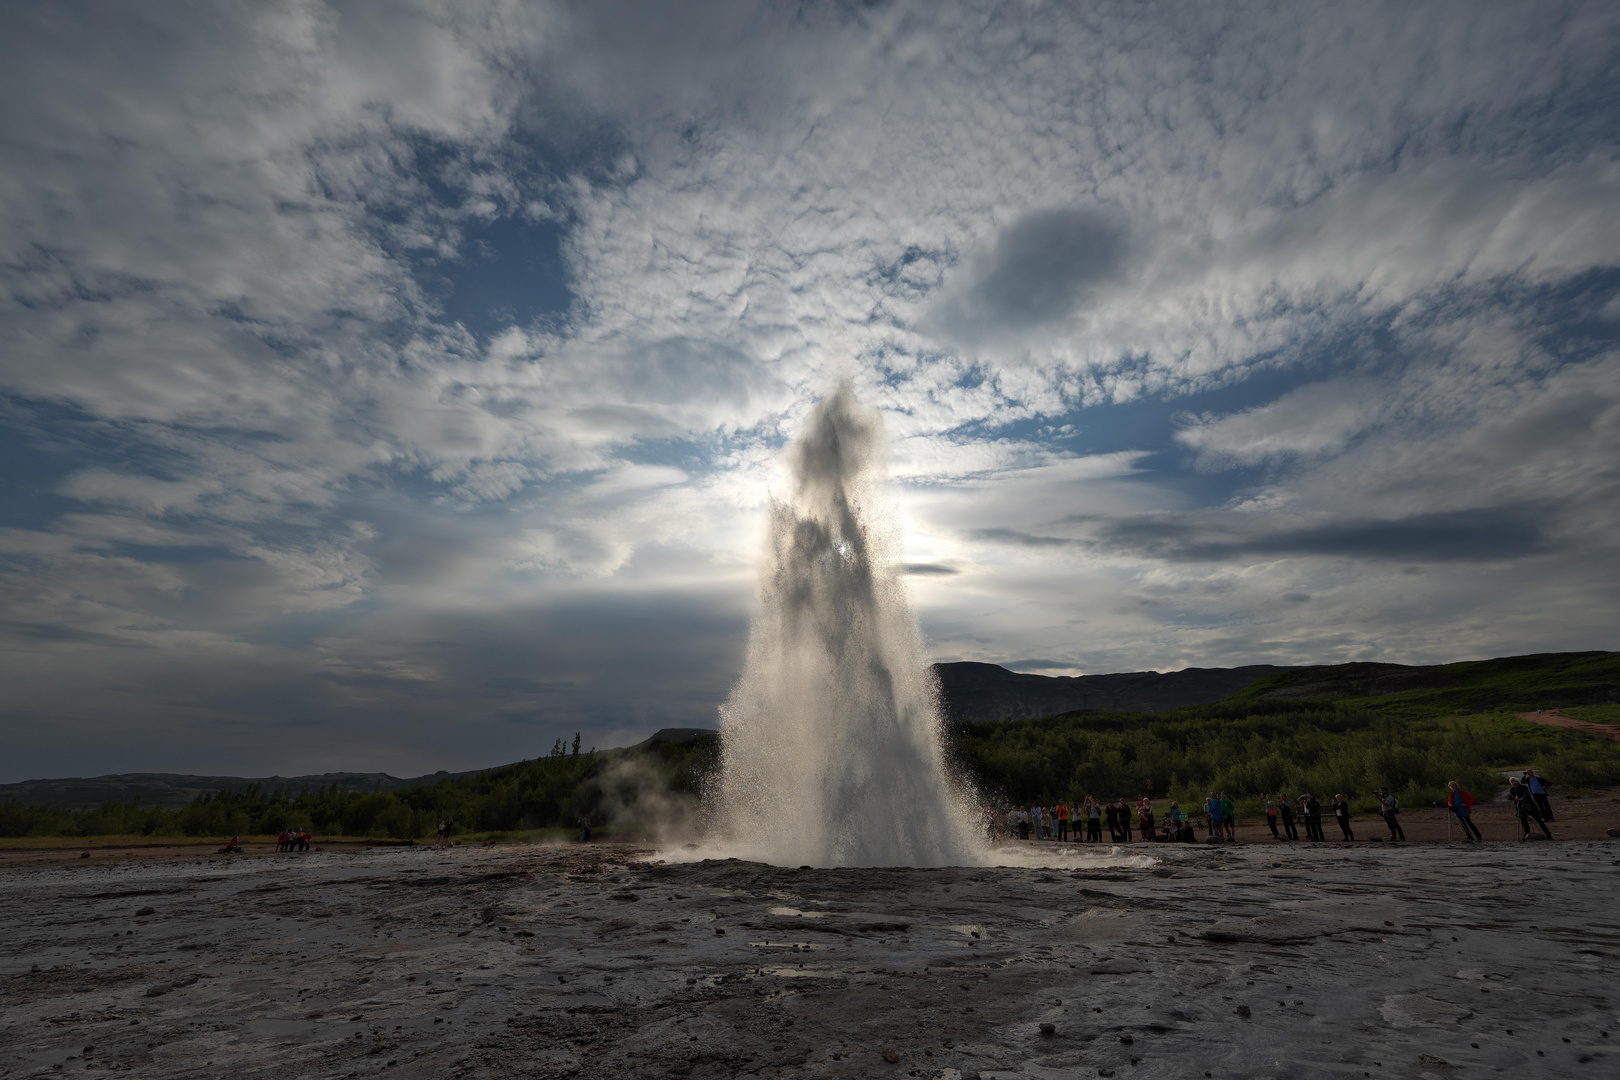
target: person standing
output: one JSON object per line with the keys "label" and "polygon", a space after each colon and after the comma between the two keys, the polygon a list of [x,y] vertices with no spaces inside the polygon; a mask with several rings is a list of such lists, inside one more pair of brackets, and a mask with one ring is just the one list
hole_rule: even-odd
{"label": "person standing", "polygon": [[1223,792],[1219,796],[1219,804],[1222,821],[1228,841],[1235,842],[1235,803],[1227,793]]}
{"label": "person standing", "polygon": [[1094,797],[1088,794],[1085,799],[1085,805],[1088,842],[1101,842],[1101,826],[1100,821],[1101,809]]}
{"label": "person standing", "polygon": [[1541,817],[1532,792],[1518,777],[1510,778],[1509,798],[1513,801],[1522,829],[1521,840],[1530,839],[1530,821],[1533,819],[1545,837],[1550,840],[1552,836],[1545,822]]}
{"label": "person standing", "polygon": [[1123,796],[1117,800],[1123,842],[1130,843],[1134,839],[1131,821],[1131,810]]}
{"label": "person standing", "polygon": [[1110,842],[1118,843],[1120,839],[1118,824],[1118,806],[1114,801],[1105,805],[1106,818],[1110,836]]}
{"label": "person standing", "polygon": [[1070,810],[1066,803],[1060,801],[1057,807],[1058,829],[1058,840],[1066,843],[1069,839]]}
{"label": "person standing", "polygon": [[1281,794],[1278,801],[1280,818],[1285,832],[1289,841],[1298,841],[1299,837],[1295,825],[1295,817],[1293,804],[1287,794]]}
{"label": "person standing", "polygon": [[1156,837],[1156,829],[1153,811],[1151,802],[1144,796],[1139,798],[1137,810],[1139,833],[1144,841],[1153,841]]}
{"label": "person standing", "polygon": [[1390,841],[1396,840],[1405,841],[1404,831],[1398,822],[1399,801],[1385,786],[1377,791],[1380,803],[1380,812],[1390,831]]}
{"label": "person standing", "polygon": [[1453,780],[1448,783],[1447,806],[1457,818],[1462,828],[1465,842],[1483,841],[1483,838],[1471,817],[1471,808],[1476,800],[1473,796],[1461,787],[1458,781]]}
{"label": "person standing", "polygon": [[1319,835],[1320,825],[1320,809],[1313,794],[1306,792],[1297,797],[1297,804],[1300,813],[1304,820],[1307,839],[1312,842],[1317,842],[1321,839]]}
{"label": "person standing", "polygon": [[1335,818],[1341,830],[1344,841],[1354,841],[1354,837],[1350,823],[1351,813],[1345,794],[1335,794],[1332,810]]}
{"label": "person standing", "polygon": [[1206,833],[1209,838],[1214,839],[1218,825],[1218,803],[1214,792],[1210,792],[1204,803],[1204,811],[1206,819]]}
{"label": "person standing", "polygon": [[1548,789],[1549,785],[1532,769],[1526,769],[1524,775],[1523,780],[1530,790],[1535,803],[1545,821],[1555,821],[1550,805]]}
{"label": "person standing", "polygon": [[1267,824],[1274,839],[1280,839],[1278,827],[1278,818],[1275,798],[1272,793],[1266,793],[1263,798]]}

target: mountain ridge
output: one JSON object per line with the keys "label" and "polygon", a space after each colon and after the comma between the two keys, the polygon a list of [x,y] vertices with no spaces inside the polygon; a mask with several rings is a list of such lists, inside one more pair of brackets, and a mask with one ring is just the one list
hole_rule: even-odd
{"label": "mountain ridge", "polygon": [[948,722],[974,722],[1027,719],[1082,710],[1156,712],[1193,705],[1207,704],[1230,697],[1268,678],[1299,670],[1291,666],[1249,665],[1233,668],[1189,668],[1173,672],[1144,671],[1077,676],[1047,676],[1014,672],[995,664],[966,661],[932,665],[940,684],[942,710]]}
{"label": "mountain ridge", "polygon": [[[1362,662],[1332,665],[1248,665],[1235,668],[1189,668],[1174,672],[1145,671],[1079,676],[1045,676],[1011,671],[998,665],[967,661],[933,665],[940,687],[942,713],[948,724],[1028,720],[1080,712],[1152,713],[1231,699],[1265,701],[1335,699],[1361,707],[1415,714],[1476,711],[1518,704],[1532,708],[1616,701],[1620,696],[1620,653],[1595,651],[1539,654],[1423,666]],[[399,778],[383,772],[341,772],[259,778],[162,773],[130,773],[24,781],[0,786],[0,800],[85,810],[138,798],[143,805],[175,809],[189,804],[198,794],[253,785],[292,792],[329,787],[387,792],[510,768],[500,764],[491,768]],[[633,746],[604,751],[614,754],[662,751],[719,734],[713,728],[665,728]]]}

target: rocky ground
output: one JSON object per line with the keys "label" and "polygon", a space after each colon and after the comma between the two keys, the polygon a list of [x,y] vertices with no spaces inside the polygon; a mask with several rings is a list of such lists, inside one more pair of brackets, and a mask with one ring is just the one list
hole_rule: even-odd
{"label": "rocky ground", "polygon": [[1599,840],[1549,844],[1177,848],[1066,857],[1064,869],[792,870],[729,860],[660,863],[650,850],[473,847],[14,865],[0,872],[8,946],[0,957],[0,1078],[126,1071],[141,1077],[798,1077],[1459,1077],[1479,1075],[1613,1077],[1620,1062],[1620,1023],[1614,978],[1620,953],[1620,843]]}

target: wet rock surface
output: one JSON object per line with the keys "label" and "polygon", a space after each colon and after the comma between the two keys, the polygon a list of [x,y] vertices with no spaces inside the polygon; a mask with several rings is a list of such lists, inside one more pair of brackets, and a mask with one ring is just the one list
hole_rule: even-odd
{"label": "wet rock surface", "polygon": [[0,1078],[124,1071],[142,1077],[924,1077],[1232,1077],[1613,1076],[1620,1057],[1614,972],[1620,969],[1620,921],[1614,914],[1620,848],[1600,842],[1533,846],[1289,851],[1170,849],[1156,868],[792,870],[729,860],[663,865],[632,849],[453,848],[15,868],[0,874],[10,946],[0,960]]}

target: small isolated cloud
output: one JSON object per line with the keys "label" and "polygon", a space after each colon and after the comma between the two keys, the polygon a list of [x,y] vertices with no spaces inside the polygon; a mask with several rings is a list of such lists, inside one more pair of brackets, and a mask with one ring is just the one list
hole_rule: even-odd
{"label": "small isolated cloud", "polygon": [[1125,232],[1121,223],[1094,210],[1045,210],[1025,215],[998,233],[988,249],[969,259],[958,280],[953,282],[935,318],[947,336],[965,343],[974,343],[1048,327],[1066,320],[1097,290],[1120,273],[1125,255]]}
{"label": "small isolated cloud", "polygon": [[1040,671],[1071,670],[1076,666],[1072,661],[1045,659],[1027,659],[1008,662],[1000,665],[1014,671]]}
{"label": "small isolated cloud", "polygon": [[992,527],[972,530],[969,534],[972,539],[990,543],[1029,548],[1059,548],[1081,546],[1083,541],[1071,538],[1038,535],[1002,527]]}
{"label": "small isolated cloud", "polygon": [[1333,380],[1300,388],[1268,404],[1219,418],[1189,418],[1188,425],[1175,433],[1175,441],[1196,451],[1198,468],[1208,470],[1254,465],[1275,458],[1311,458],[1338,452],[1377,417],[1378,398],[1371,386]]}
{"label": "small isolated cloud", "polygon": [[939,563],[917,563],[905,563],[902,569],[903,575],[925,577],[948,577],[960,574],[962,570],[957,567]]}
{"label": "small isolated cloud", "polygon": [[1091,541],[1103,549],[1170,561],[1209,562],[1321,557],[1410,562],[1491,562],[1548,553],[1555,548],[1546,528],[1547,507],[1535,505],[1517,505],[1418,514],[1396,519],[1340,519],[1300,527],[1272,521],[1236,522],[1229,517],[1207,521],[1191,515],[1106,522]]}
{"label": "small isolated cloud", "polygon": [[590,498],[602,499],[630,492],[644,491],[683,484],[689,479],[688,474],[679,468],[653,465],[627,465],[614,469],[584,489],[584,495]]}

